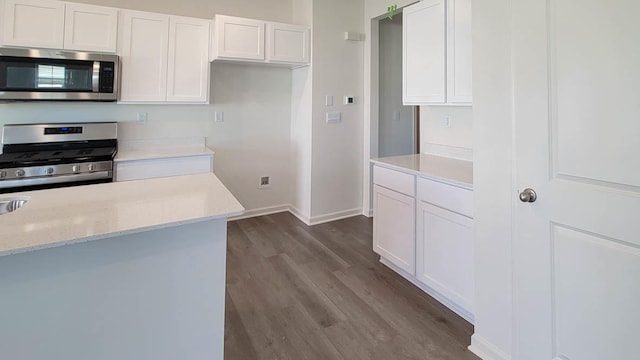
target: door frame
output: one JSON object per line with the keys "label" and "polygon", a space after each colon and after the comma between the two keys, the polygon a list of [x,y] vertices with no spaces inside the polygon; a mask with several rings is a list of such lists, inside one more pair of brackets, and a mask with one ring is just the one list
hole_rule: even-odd
{"label": "door frame", "polygon": [[[364,50],[365,54],[364,61],[364,109],[363,160],[363,198],[362,214],[367,217],[373,217],[373,187],[372,183],[373,165],[371,165],[370,160],[378,157],[379,119],[379,21],[389,15],[379,10],[370,10],[371,2],[365,2],[365,43]],[[422,0],[407,0],[398,2],[396,13],[401,13],[404,7],[417,3]],[[419,138],[419,125],[415,125],[416,134]],[[417,140],[417,150],[419,151],[421,143]],[[419,112],[414,111],[414,117],[418,116]],[[417,118],[416,124],[419,124],[419,118]],[[383,10],[382,6],[378,7]]]}

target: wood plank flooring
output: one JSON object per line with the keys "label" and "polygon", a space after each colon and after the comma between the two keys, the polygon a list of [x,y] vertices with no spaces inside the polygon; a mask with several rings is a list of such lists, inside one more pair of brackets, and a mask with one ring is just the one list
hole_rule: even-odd
{"label": "wood plank flooring", "polygon": [[348,360],[399,359],[469,360],[479,359],[467,350],[473,329],[471,325],[379,262],[379,258],[372,250],[372,220],[362,216],[311,227],[306,226],[287,212],[268,216],[229,222],[228,229],[226,313],[225,332],[225,360],[278,359],[344,359]]}

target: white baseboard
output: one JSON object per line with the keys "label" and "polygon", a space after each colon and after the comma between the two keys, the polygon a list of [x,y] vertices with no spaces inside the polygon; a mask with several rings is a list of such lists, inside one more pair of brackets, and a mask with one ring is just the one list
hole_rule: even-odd
{"label": "white baseboard", "polygon": [[229,221],[244,219],[255,217],[268,215],[278,213],[289,211],[290,205],[286,204],[285,205],[281,205],[262,208],[257,209],[247,210],[241,215],[229,218]]}
{"label": "white baseboard", "polygon": [[317,216],[312,217],[309,225],[316,225],[329,222],[343,219],[355,216],[362,215],[362,208],[358,208],[354,209],[343,211]]}
{"label": "white baseboard", "polygon": [[471,344],[468,349],[483,360],[511,360],[511,356],[505,353],[492,344],[490,343],[480,336],[476,334],[474,334],[471,339]]}
{"label": "white baseboard", "polygon": [[292,205],[288,205],[288,211],[297,218],[301,221],[307,225],[311,225],[311,221],[309,217],[305,216],[300,210]]}
{"label": "white baseboard", "polygon": [[406,279],[420,289],[438,301],[457,314],[470,323],[474,325],[474,318],[473,314],[459,306],[438,292],[427,285],[423,284],[410,274],[396,266],[385,258],[381,257],[380,262],[394,271]]}
{"label": "white baseboard", "polygon": [[317,216],[310,218],[302,214],[302,212],[291,204],[284,205],[281,205],[257,209],[246,210],[243,214],[229,219],[230,221],[243,219],[267,215],[288,211],[308,226],[320,224],[343,219],[355,216],[362,215],[362,209],[360,208],[337,212],[324,215]]}
{"label": "white baseboard", "polygon": [[369,218],[373,217],[373,208],[372,208],[367,211],[363,211],[362,215],[363,215]]}

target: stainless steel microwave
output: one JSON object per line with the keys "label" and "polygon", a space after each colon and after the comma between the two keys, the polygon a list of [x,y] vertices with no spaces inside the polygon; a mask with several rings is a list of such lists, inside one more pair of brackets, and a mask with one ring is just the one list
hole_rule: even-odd
{"label": "stainless steel microwave", "polygon": [[0,101],[63,101],[67,100],[76,101],[116,101],[118,85],[118,57],[114,55],[50,50],[41,50],[0,48]]}

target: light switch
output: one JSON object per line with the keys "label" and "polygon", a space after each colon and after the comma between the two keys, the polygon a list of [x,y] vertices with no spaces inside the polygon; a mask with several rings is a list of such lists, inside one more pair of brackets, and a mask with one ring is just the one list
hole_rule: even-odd
{"label": "light switch", "polygon": [[393,121],[400,121],[400,111],[394,111],[393,114]]}
{"label": "light switch", "polygon": [[327,95],[326,98],[326,106],[333,106],[333,96],[329,95]]}
{"label": "light switch", "polygon": [[216,111],[215,113],[214,111],[214,121],[217,122],[224,122],[224,114],[225,113]]}
{"label": "light switch", "polygon": [[341,112],[327,112],[326,115],[326,122],[329,124],[334,124],[341,123]]}

